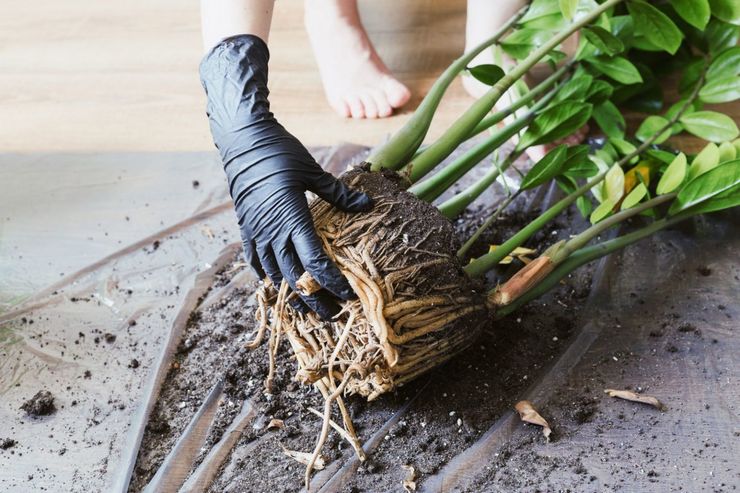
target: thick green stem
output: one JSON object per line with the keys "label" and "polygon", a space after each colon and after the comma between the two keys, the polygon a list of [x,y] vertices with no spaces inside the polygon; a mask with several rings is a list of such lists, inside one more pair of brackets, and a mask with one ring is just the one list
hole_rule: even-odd
{"label": "thick green stem", "polygon": [[430,202],[437,198],[487,156],[497,149],[530,123],[536,114],[532,112],[521,117],[510,125],[494,133],[475,146],[431,177],[410,187],[409,191],[423,200]]}
{"label": "thick green stem", "polygon": [[486,174],[473,184],[460,193],[446,201],[438,207],[439,211],[448,219],[452,219],[461,213],[471,203],[493,184],[503,171],[505,171],[521,154],[521,152],[513,152],[498,166],[494,164]]}
{"label": "thick green stem", "polygon": [[[533,88],[510,106],[500,111],[491,114],[482,119],[474,128],[468,137],[468,139],[473,137],[500,122],[513,113],[524,106],[532,102],[540,95],[552,87],[560,78],[572,65],[572,63],[568,63],[559,68],[549,77]],[[550,98],[554,97],[556,91],[552,91]]]}
{"label": "thick green stem", "polygon": [[412,167],[419,169],[419,173],[425,174],[431,170],[454,151],[460,143],[467,139],[477,124],[488,114],[499,99],[514,83],[520,79],[535,65],[551,51],[561,44],[569,36],[597,18],[603,13],[624,0],[607,0],[582,18],[571,24],[564,31],[559,33],[539,47],[501,79],[484,95],[480,98],[434,143],[425,151],[413,160]]}
{"label": "thick green stem", "polygon": [[555,286],[565,277],[573,271],[583,265],[632,244],[653,234],[688,217],[688,215],[680,215],[667,219],[662,219],[654,222],[650,225],[634,232],[605,242],[583,248],[575,252],[565,261],[559,265],[539,283],[533,288],[509,304],[496,310],[496,318],[501,318],[511,313],[520,307],[545,293]]}
{"label": "thick green stem", "polygon": [[553,264],[559,264],[566,260],[572,253],[584,247],[594,238],[613,226],[627,219],[635,216],[643,212],[656,206],[674,199],[677,194],[673,193],[658,196],[628,209],[615,214],[592,226],[569,240],[552,256],[551,260]]}
{"label": "thick green stem", "polygon": [[513,236],[503,244],[491,252],[474,260],[464,268],[465,272],[472,277],[481,276],[494,267],[504,258],[516,248],[542,228],[543,226],[556,217],[564,210],[577,200],[579,197],[587,192],[604,178],[607,172],[603,172],[598,175],[572,193],[559,201]]}
{"label": "thick green stem", "polygon": [[367,160],[371,165],[371,170],[376,171],[385,168],[397,170],[411,158],[424,140],[432,119],[445,91],[460,72],[464,70],[473,59],[485,49],[498,41],[524,14],[529,6],[523,8],[507,21],[496,33],[469,52],[456,59],[435,82],[414,113],[401,129],[392,136],[390,140],[371,153]]}
{"label": "thick green stem", "polygon": [[521,194],[521,189],[515,193],[511,195],[501,203],[494,213],[484,222],[457,252],[458,258],[462,259],[479,238],[483,232],[487,230],[497,219],[503,210]]}

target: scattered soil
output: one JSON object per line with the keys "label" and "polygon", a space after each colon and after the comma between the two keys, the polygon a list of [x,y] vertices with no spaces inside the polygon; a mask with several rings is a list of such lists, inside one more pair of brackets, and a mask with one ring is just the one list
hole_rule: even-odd
{"label": "scattered soil", "polygon": [[[589,292],[591,271],[585,267],[541,300],[494,324],[488,323],[479,340],[464,354],[407,385],[370,403],[357,397],[347,400],[359,436],[366,441],[404,404],[413,401],[402,418],[345,486],[343,491],[398,491],[406,473],[403,465],[413,465],[421,482],[474,442],[516,402],[518,396],[547,369],[553,360],[563,351],[578,324],[579,308]],[[322,409],[323,400],[317,391],[292,381],[297,366],[285,341],[279,350],[273,395],[265,394],[263,385],[268,363],[266,344],[250,352],[242,347],[255,335],[253,294],[258,285],[251,283],[230,292],[229,296],[193,313],[145,433],[130,491],[140,491],[149,481],[206,396],[219,379],[224,379],[226,400],[218,409],[214,425],[196,465],[238,413],[245,399],[251,399],[258,412],[253,425],[246,428],[210,491],[291,492],[301,489],[305,467],[284,455],[281,446],[291,450],[312,451],[321,421],[307,409]],[[478,255],[538,214],[537,208],[525,212],[512,208],[514,212],[501,218],[501,226],[483,235],[470,254]],[[527,244],[539,249],[569,235],[572,229],[563,226],[569,220],[576,231],[583,226],[577,216],[563,218],[564,224],[555,223]],[[327,464],[353,456],[350,447],[332,431],[323,453]],[[228,284],[238,271],[229,266],[218,275],[213,290]],[[594,406],[584,404],[584,411],[574,411],[574,419],[589,421]],[[511,266],[504,266],[497,275],[506,277],[523,265],[516,259]],[[481,224],[493,210],[489,207],[470,213]],[[271,419],[284,420],[283,429],[265,429]],[[458,221],[454,226],[461,237],[471,232]],[[532,196],[525,194],[519,202],[519,208],[532,202]]]}
{"label": "scattered soil", "polygon": [[54,398],[50,391],[41,390],[21,406],[21,409],[31,416],[36,417],[49,415],[55,412],[56,408],[54,404]]}
{"label": "scattered soil", "polygon": [[17,441],[13,439],[9,438],[4,438],[6,439],[0,439],[0,450],[7,450],[14,447],[16,444],[17,446]]}

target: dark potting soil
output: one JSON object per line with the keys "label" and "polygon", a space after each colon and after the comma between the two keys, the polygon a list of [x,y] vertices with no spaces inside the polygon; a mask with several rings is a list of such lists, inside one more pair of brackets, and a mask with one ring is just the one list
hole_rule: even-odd
{"label": "dark potting soil", "polygon": [[50,391],[42,390],[35,394],[32,398],[22,404],[21,409],[31,416],[36,417],[49,415],[55,412],[56,408],[54,404],[54,398]]}
{"label": "dark potting soil", "polygon": [[[224,379],[226,399],[217,412],[216,419],[196,464],[218,440],[239,411],[245,399],[251,399],[258,413],[255,421],[246,428],[210,491],[291,492],[302,488],[304,466],[283,454],[283,449],[312,452],[321,421],[307,409],[322,409],[323,400],[317,391],[292,381],[297,366],[285,341],[280,348],[272,396],[264,393],[263,381],[267,373],[268,358],[266,344],[252,351],[242,348],[255,334],[253,294],[258,284],[250,283],[192,316],[145,433],[130,490],[135,493],[145,487],[216,381]],[[369,403],[360,397],[347,400],[360,440],[369,439],[402,405],[414,400],[396,425],[345,486],[343,491],[398,491],[407,471],[402,466],[413,465],[421,483],[476,440],[515,403],[517,398],[566,347],[577,325],[580,305],[590,290],[590,268],[579,271],[538,303],[495,323],[488,323],[479,340],[467,352],[396,391]],[[514,212],[501,218],[500,226],[484,234],[471,252],[478,255],[536,216],[537,210],[510,209]],[[346,460],[354,454],[345,441],[332,432],[322,453],[327,463]],[[580,228],[570,229],[564,224],[555,224],[527,243],[538,251]],[[456,236],[467,237],[472,232],[458,221],[452,234],[436,246],[447,251],[457,246]],[[419,232],[428,232],[436,226],[416,211],[408,217]],[[230,266],[218,275],[214,286],[224,286],[239,272]],[[472,213],[478,223],[483,222],[491,210],[481,209]],[[522,267],[518,259],[501,270],[504,274]],[[271,419],[283,420],[284,427],[266,429]],[[580,414],[580,419],[588,419],[588,409]]]}

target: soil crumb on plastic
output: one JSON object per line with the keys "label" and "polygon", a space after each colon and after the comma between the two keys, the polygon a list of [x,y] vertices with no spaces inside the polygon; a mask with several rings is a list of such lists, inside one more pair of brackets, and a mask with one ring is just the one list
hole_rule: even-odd
{"label": "soil crumb on plastic", "polygon": [[46,416],[55,412],[56,408],[54,404],[54,396],[48,391],[42,390],[35,395],[21,406],[21,409],[31,416]]}

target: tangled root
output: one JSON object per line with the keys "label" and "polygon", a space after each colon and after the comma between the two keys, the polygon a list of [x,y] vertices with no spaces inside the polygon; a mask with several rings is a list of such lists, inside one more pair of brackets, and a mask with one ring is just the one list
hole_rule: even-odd
{"label": "tangled root", "polygon": [[285,282],[277,289],[267,282],[258,294],[257,319],[260,323],[256,340],[249,347],[260,344],[269,325],[270,371],[265,385],[271,389],[277,351],[281,336],[286,336],[298,362],[297,381],[316,386],[325,398],[322,429],[306,474],[307,488],[312,468],[326,439],[330,426],[340,429],[331,419],[333,402],[337,403],[343,423],[340,434],[349,442],[362,461],[364,456],[342,397],[357,394],[372,400],[440,365],[466,348],[475,340],[488,313],[485,299],[462,271],[455,255],[457,243],[452,225],[430,205],[405,192],[394,176],[353,171],[343,178],[353,187],[362,189],[374,198],[374,209],[368,213],[347,214],[318,199],[311,204],[315,227],[327,253],[340,269],[358,295],[358,299],[344,303],[341,311],[331,323],[322,321],[312,314],[304,315],[291,307],[287,299],[294,294]]}

